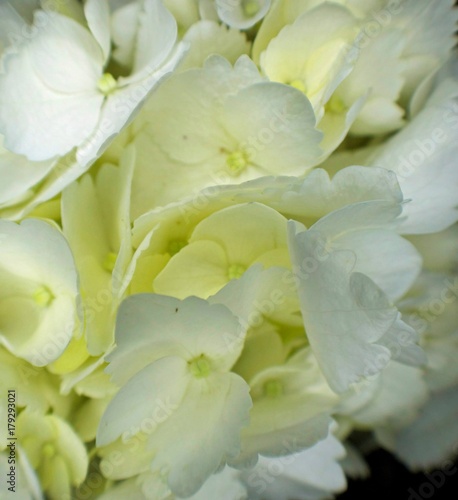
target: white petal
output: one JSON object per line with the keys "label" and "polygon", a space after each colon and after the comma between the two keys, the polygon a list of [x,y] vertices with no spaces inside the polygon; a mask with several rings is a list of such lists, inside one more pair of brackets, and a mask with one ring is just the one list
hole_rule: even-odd
{"label": "white petal", "polygon": [[104,62],[101,49],[95,40],[88,31],[75,21],[67,17],[51,11],[36,11],[35,16],[35,24],[39,26],[37,36],[32,38],[31,42],[23,49],[29,53],[32,66],[38,77],[50,90],[67,94],[95,91],[98,79],[101,75]]}
{"label": "white petal", "polygon": [[296,219],[303,221],[307,225],[311,225],[317,220],[333,211],[354,203],[372,200],[384,200],[398,203],[402,201],[402,195],[395,174],[385,169],[377,169],[368,167],[350,166],[339,171],[331,178],[325,170],[318,168],[311,171],[303,179],[290,177],[265,177],[234,187],[221,187],[221,195],[226,194],[236,196],[238,201],[256,201],[272,207],[283,213],[287,213]]}
{"label": "white petal", "polygon": [[[401,209],[397,204],[380,201],[372,202],[355,204],[344,207],[326,216],[313,225],[312,229],[321,232],[322,236],[327,239],[327,247],[337,250],[350,250],[354,252],[356,259],[353,271],[363,273],[373,280],[387,295],[393,301],[401,297],[411,286],[421,271],[421,257],[411,243],[401,237],[393,231],[395,220]],[[381,268],[381,259],[383,259],[383,272]]]}
{"label": "white petal", "polygon": [[0,205],[7,204],[25,193],[47,175],[53,167],[53,161],[39,162],[32,162],[26,159],[25,157],[8,152],[0,145],[0,176],[2,180],[0,187]]}
{"label": "white petal", "polygon": [[340,466],[337,461],[345,455],[345,451],[339,440],[330,432],[327,438],[319,442],[313,447],[298,454],[295,461],[287,468],[286,473],[287,477],[296,479],[305,483],[324,490],[337,491],[342,491],[346,486],[345,476]]}
{"label": "white petal", "polygon": [[342,392],[359,379],[379,371],[388,363],[390,351],[376,343],[388,330],[397,318],[397,309],[392,306],[384,293],[367,276],[353,271],[356,263],[356,257],[353,251],[340,250],[328,252],[323,246],[323,235],[312,230],[297,234],[291,224],[290,249],[294,269],[298,284],[303,318],[309,342],[331,387],[338,392]]}
{"label": "white petal", "polygon": [[325,158],[329,155],[334,152],[337,147],[341,144],[360,113],[366,100],[366,96],[363,96],[352,104],[349,108],[341,113],[334,113],[327,110],[317,127],[317,129],[323,132],[324,136],[320,146],[323,151],[323,158]]}
{"label": "white petal", "polygon": [[217,241],[225,250],[230,263],[242,264],[248,266],[258,257],[269,250],[286,246],[286,219],[276,211],[264,205],[255,203],[232,206],[219,211],[211,215],[198,224],[194,230],[190,242],[205,240]]}
{"label": "white petal", "polygon": [[[369,427],[382,426],[390,423],[390,420],[404,421],[408,423],[415,417],[420,407],[428,400],[429,392],[421,369],[405,366],[396,362],[391,362],[381,374],[380,384],[378,389],[371,400],[362,408],[354,413],[352,417],[357,422],[363,426]],[[399,384],[399,380],[403,380],[403,384]]]}
{"label": "white petal", "polygon": [[172,15],[164,6],[160,0],[142,0],[142,11],[139,17],[139,26],[137,34],[135,60],[133,70],[134,74],[143,72],[150,73],[163,63],[167,57],[171,52],[177,37],[177,27],[175,19]]}
{"label": "white petal", "polygon": [[456,102],[451,99],[425,109],[419,114],[399,133],[386,143],[372,161],[372,165],[385,167],[396,173],[405,198],[412,200],[404,206],[403,213],[407,218],[402,227],[403,234],[423,234],[443,230],[458,220],[458,212],[456,208],[456,192],[458,185],[458,171],[456,167],[457,143],[455,139],[457,122],[456,115]]}
{"label": "white petal", "polygon": [[360,451],[356,447],[352,445],[348,442],[343,443],[345,449],[346,455],[343,459],[340,460],[340,463],[344,471],[346,476],[351,479],[366,479],[370,476],[370,471],[369,467]]}
{"label": "white petal", "polygon": [[304,173],[307,168],[316,164],[321,154],[320,144],[323,135],[316,128],[316,117],[310,102],[300,91],[282,84],[271,82],[262,82],[243,89],[226,100],[223,113],[224,124],[230,134],[238,140],[240,145],[246,149],[252,163],[266,173],[298,175]]}
{"label": "white petal", "polygon": [[[250,381],[252,398],[254,403],[250,418],[250,426],[242,432],[242,452],[236,463],[243,465],[255,461],[258,455],[273,456],[283,456],[308,448],[327,436],[330,422],[330,414],[339,399],[327,384],[310,349],[306,348],[299,351],[283,365],[269,367],[259,373]],[[269,394],[269,385],[272,381],[280,389],[278,394]]]}
{"label": "white petal", "polygon": [[[16,41],[20,39],[22,34],[21,31],[27,29],[27,24],[25,20],[13,7],[10,2],[0,4],[0,56],[4,51],[4,50]],[[0,72],[3,72],[3,61],[0,61]],[[37,6],[33,5],[30,10]],[[30,0],[34,3],[35,3],[35,0]]]}
{"label": "white petal", "polygon": [[200,490],[189,498],[189,500],[206,500],[216,498],[220,500],[248,500],[247,493],[238,476],[238,472],[230,467],[226,467],[222,472],[219,472],[209,477]]}
{"label": "white petal", "polygon": [[[271,0],[256,0],[249,2],[245,2],[242,0],[236,0],[235,2],[231,0],[215,0],[218,15],[221,20],[228,25],[234,28],[241,29],[246,29],[252,26],[265,16],[269,9],[271,4]],[[253,13],[248,12],[245,10],[244,3],[253,6]]]}
{"label": "white petal", "polygon": [[77,277],[71,252],[65,239],[57,229],[46,222],[34,219],[24,220],[20,225],[4,220],[0,221],[0,236],[1,244],[0,248],[2,268],[21,277],[41,282],[59,290],[72,292],[76,294],[77,288]]}
{"label": "white petal", "polygon": [[205,299],[217,292],[229,281],[228,273],[229,265],[223,247],[212,241],[203,241],[191,242],[170,260],[154,281],[153,286],[156,293],[173,296],[182,299],[193,295]]}
{"label": "white petal", "polygon": [[207,57],[213,54],[218,54],[224,57],[233,65],[242,54],[249,54],[250,45],[244,34],[237,30],[228,28],[213,21],[203,20],[192,25],[183,38],[184,41],[190,43],[190,49],[179,67],[179,71],[202,66]]}
{"label": "white petal", "polygon": [[58,155],[62,156],[87,138],[96,126],[104,96],[96,91],[96,81],[102,69],[97,59],[93,59],[93,54],[100,50],[86,30],[72,20],[53,13],[41,13],[36,17],[45,25],[29,43],[22,47],[19,52],[8,57],[5,74],[0,77],[0,94],[1,98],[0,127],[5,136],[5,144],[7,148],[19,154],[23,154],[33,161],[42,161]]}
{"label": "white petal", "polygon": [[[230,95],[245,87],[263,80],[256,67],[248,57],[242,56],[233,67],[222,57],[214,55],[207,59],[203,68],[197,68],[175,75],[166,82],[151,99],[145,109],[147,113],[148,131],[160,147],[173,158],[188,164],[199,162],[212,158],[219,153],[221,147],[229,147],[231,139],[221,125],[218,116],[221,111],[221,103]],[[196,129],[195,124],[197,120],[202,125]]]}
{"label": "white petal", "polygon": [[56,415],[49,415],[48,417],[55,430],[57,439],[57,444],[56,448],[66,463],[72,484],[78,485],[82,483],[86,476],[89,463],[86,449],[80,438],[75,432],[73,428],[64,420]]}
{"label": "white petal", "polygon": [[458,440],[458,421],[455,416],[458,409],[458,392],[456,388],[436,394],[432,397],[422,410],[419,417],[413,423],[397,432],[390,429],[382,430],[379,435],[383,443],[388,445],[389,449],[394,453],[413,470],[431,469],[445,464],[447,460],[456,455],[457,449],[456,444]]}
{"label": "white petal", "polygon": [[247,383],[235,373],[211,375],[200,382],[195,380],[190,384],[180,407],[150,438],[148,445],[157,452],[152,465],[153,470],[160,470],[164,467],[169,470],[168,481],[171,490],[179,496],[185,497],[197,492],[211,474],[215,472],[228,461],[236,457],[240,450],[240,433],[243,427],[247,425],[251,400]]}
{"label": "white petal", "polygon": [[90,30],[102,49],[104,61],[107,61],[110,53],[111,40],[110,39],[110,14],[109,5],[107,0],[87,0],[84,6],[84,13]]}
{"label": "white petal", "polygon": [[136,40],[136,35],[138,27],[138,19],[141,9],[141,2],[132,2],[124,5],[114,11],[111,17],[111,29],[113,41],[115,47],[112,55],[114,59],[127,68],[131,67],[134,61],[134,56]]}
{"label": "white petal", "polygon": [[[135,436],[138,432],[151,433],[178,408],[190,382],[190,376],[186,360],[176,357],[165,357],[145,367],[129,380],[115,396],[108,406],[101,420],[97,433],[97,446],[104,446],[114,441],[119,437],[123,436],[123,440],[127,440]],[[129,408],[129,413],[125,413],[125,408]]]}
{"label": "white petal", "polygon": [[[149,294],[140,294],[126,299],[119,308],[116,329],[116,339],[117,347],[108,357],[110,364],[107,370],[117,383],[122,383],[148,364],[163,356],[178,355],[190,360],[203,354],[214,361],[218,371],[224,371],[230,368],[238,357],[241,347],[240,342],[236,342],[241,332],[238,321],[227,308],[221,305],[210,305],[206,301],[193,297],[181,301],[171,297]],[[228,349],[233,342],[239,345],[239,349]]]}

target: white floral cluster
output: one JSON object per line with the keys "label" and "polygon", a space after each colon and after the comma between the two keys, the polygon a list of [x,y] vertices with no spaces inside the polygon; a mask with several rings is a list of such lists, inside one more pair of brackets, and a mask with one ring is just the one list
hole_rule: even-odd
{"label": "white floral cluster", "polygon": [[[346,477],[362,477],[369,471],[352,437],[359,430],[414,469],[437,467],[458,453],[458,140],[458,60],[453,46],[458,14],[451,0],[11,0],[0,3],[0,402],[0,470],[9,481],[0,498],[67,500],[73,499],[320,500],[346,490]],[[15,393],[13,414],[7,395]]]}

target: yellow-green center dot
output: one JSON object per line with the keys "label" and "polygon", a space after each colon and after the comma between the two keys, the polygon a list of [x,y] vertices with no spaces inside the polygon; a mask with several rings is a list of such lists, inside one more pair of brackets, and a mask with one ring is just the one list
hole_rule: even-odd
{"label": "yellow-green center dot", "polygon": [[176,254],[188,244],[188,242],[183,240],[173,240],[169,242],[169,243],[167,251],[172,256]]}
{"label": "yellow-green center dot", "polygon": [[272,398],[276,398],[280,397],[283,393],[283,385],[280,381],[276,380],[270,380],[265,383],[263,388],[263,392],[266,397]]}
{"label": "yellow-green center dot", "polygon": [[325,107],[325,111],[331,113],[336,114],[340,114],[346,111],[348,109],[347,108],[343,100],[339,97],[334,95],[330,99],[326,104]]}
{"label": "yellow-green center dot", "polygon": [[104,95],[108,95],[110,93],[117,87],[117,83],[115,78],[109,73],[104,73],[100,78],[97,83],[97,87]]}
{"label": "yellow-green center dot", "polygon": [[239,264],[233,264],[229,266],[227,273],[229,280],[235,279],[239,279],[244,273],[246,271],[246,267]]}
{"label": "yellow-green center dot", "polygon": [[249,157],[247,153],[243,151],[235,151],[227,156],[226,163],[232,175],[237,175],[248,166],[249,162]]}
{"label": "yellow-green center dot", "polygon": [[48,443],[44,445],[42,449],[42,455],[47,458],[51,458],[55,456],[56,452],[56,450],[54,446],[50,443]]}
{"label": "yellow-green center dot", "polygon": [[103,264],[103,268],[107,271],[111,273],[114,269],[117,258],[117,254],[113,252],[109,252],[106,256],[104,261]]}
{"label": "yellow-green center dot", "polygon": [[47,306],[53,301],[54,297],[51,291],[45,286],[40,286],[34,291],[33,296],[34,301],[40,306],[45,307]]}
{"label": "yellow-green center dot", "polygon": [[304,82],[300,79],[295,79],[289,83],[289,85],[304,93],[305,94],[307,90]]}
{"label": "yellow-green center dot", "polygon": [[257,0],[242,0],[242,8],[244,13],[246,17],[251,17],[255,15],[259,12],[260,8],[259,1]]}
{"label": "yellow-green center dot", "polygon": [[205,378],[211,373],[212,369],[211,362],[203,355],[199,357],[192,360],[188,363],[192,374],[197,378]]}

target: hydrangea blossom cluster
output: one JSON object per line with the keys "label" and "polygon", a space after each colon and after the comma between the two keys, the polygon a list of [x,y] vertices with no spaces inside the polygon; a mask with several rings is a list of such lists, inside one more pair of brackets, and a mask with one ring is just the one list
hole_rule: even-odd
{"label": "hydrangea blossom cluster", "polygon": [[0,5],[0,333],[1,383],[0,468],[8,483],[0,498],[42,499],[265,500],[321,500],[345,491],[348,477],[365,477],[370,472],[353,436],[357,430],[416,470],[431,468],[458,454],[458,332],[458,141],[458,60],[453,46],[458,14],[451,0],[9,0]]}

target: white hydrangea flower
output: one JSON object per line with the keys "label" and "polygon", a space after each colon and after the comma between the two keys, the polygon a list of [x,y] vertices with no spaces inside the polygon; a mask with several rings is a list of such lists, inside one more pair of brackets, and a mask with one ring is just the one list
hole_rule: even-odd
{"label": "white hydrangea flower", "polygon": [[[307,338],[329,383],[334,390],[345,391],[351,383],[381,370],[387,365],[393,350],[402,362],[413,363],[423,362],[423,356],[415,346],[416,333],[402,321],[394,303],[410,288],[419,273],[421,260],[413,246],[397,234],[397,219],[401,212],[402,197],[392,174],[382,169],[352,167],[343,170],[331,180],[323,170],[315,169],[302,181],[292,178],[266,178],[236,186],[221,187],[201,192],[199,199],[154,210],[137,220],[134,227],[133,242],[137,249],[121,290],[126,291],[130,286],[130,293],[152,291],[183,297],[194,294],[207,298],[256,264],[284,267],[292,282],[272,279],[263,286],[268,292],[289,286],[290,295],[296,296],[295,279],[299,288],[299,298],[282,304],[278,309],[284,314],[274,321],[289,324],[293,315],[305,329]],[[292,225],[288,243],[286,219],[282,213],[309,226]],[[398,352],[396,338],[401,334],[411,340]],[[375,256],[383,254],[384,264]]]}
{"label": "white hydrangea flower", "polygon": [[316,119],[309,101],[301,92],[282,84],[266,81],[249,58],[243,55],[233,67],[223,57],[213,56],[207,60],[203,68],[193,69],[174,75],[158,89],[148,102],[134,126],[135,139],[134,143],[138,152],[138,159],[134,182],[140,185],[148,198],[150,208],[194,195],[202,188],[218,184],[238,183],[265,175],[279,174],[300,175],[318,163],[322,155],[320,144],[323,135],[315,129]]}
{"label": "white hydrangea flower", "polygon": [[453,46],[458,12],[452,5],[452,0],[404,0],[395,3],[387,0],[366,2],[335,0],[330,3],[322,1],[306,2],[281,0],[275,3],[262,24],[253,46],[253,59],[260,62],[263,52],[269,50],[269,43],[276,43],[276,39],[284,37],[283,30],[298,22],[301,14],[310,13],[321,7],[336,8],[339,3],[355,16],[361,31],[354,43],[355,48],[361,49],[352,71],[335,91],[331,102],[339,108],[350,108],[355,101],[368,93],[367,99],[351,127],[351,132],[360,135],[384,134],[398,129],[404,125],[410,99],[422,82],[435,72],[448,57]]}
{"label": "white hydrangea flower", "polygon": [[319,128],[325,132],[325,144],[321,146],[329,153],[342,141],[363,103],[366,91],[355,94],[345,101],[334,95],[336,90],[352,71],[359,54],[357,43],[360,32],[360,23],[348,8],[333,3],[326,3],[301,15],[290,25],[285,26],[269,44],[260,57],[260,64],[263,71],[270,80],[288,84],[302,91],[310,100],[314,108]]}
{"label": "white hydrangea flower", "polygon": [[26,411],[22,411],[17,420],[17,437],[23,451],[31,465],[37,472],[42,488],[52,500],[59,500],[63,498],[70,498],[72,486],[77,486],[82,483],[86,475],[88,466],[88,457],[85,447],[70,425],[63,419],[55,415],[43,415]]}
{"label": "white hydrangea flower", "polygon": [[58,229],[43,221],[30,219],[19,224],[0,220],[0,254],[1,258],[0,275],[2,282],[0,316],[0,343],[17,356],[22,358],[37,366],[43,366],[49,364],[61,355],[77,330],[78,324],[78,279],[72,254],[65,239]]}
{"label": "white hydrangea flower", "polygon": [[0,128],[5,137],[5,143],[8,149],[18,154],[23,154],[33,161],[41,161],[64,155],[77,148],[76,160],[84,167],[89,164],[112,135],[120,131],[127,122],[131,114],[161,77],[173,68],[181,51],[173,53],[176,37],[176,22],[159,0],[146,0],[138,4],[139,15],[144,19],[136,34],[138,38],[134,58],[132,76],[115,79],[109,72],[104,72],[110,55],[110,13],[107,1],[88,0],[84,6],[89,31],[69,17],[50,11],[35,11],[36,36],[19,48],[17,54],[10,54],[5,62],[6,72],[0,78],[0,97],[1,101]]}
{"label": "white hydrangea flower", "polygon": [[[149,453],[150,470],[165,477],[172,492],[182,496],[190,496],[200,488],[209,476],[240,453],[240,431],[247,424],[251,400],[247,383],[230,370],[238,356],[240,349],[228,350],[228,343],[237,341],[242,332],[237,318],[223,305],[211,305],[197,298],[189,298],[182,302],[174,298],[152,295],[139,295],[126,299],[120,307],[117,324],[116,348],[108,357],[109,365],[108,370],[113,376],[113,380],[123,387],[109,405],[100,423],[97,435],[98,446],[104,446],[121,437],[124,441],[132,439],[140,432],[146,433],[146,449]],[[126,408],[130,409],[129,415],[124,412]]]}
{"label": "white hydrangea flower", "polygon": [[[455,159],[457,152],[457,144],[455,139],[458,122],[457,114],[458,78],[455,73],[457,60],[453,57],[425,90],[417,94],[419,108],[407,125],[403,129],[381,144],[372,143],[365,147],[335,153],[323,166],[329,173],[334,174],[349,165],[362,164],[385,168],[395,173],[405,198],[410,201],[403,206],[404,219],[400,228],[401,233],[411,235],[429,234],[444,230],[458,220],[456,207],[457,173],[455,166]],[[432,86],[436,87],[428,99],[424,99],[424,92]]]}
{"label": "white hydrangea flower", "polygon": [[65,189],[62,195],[62,221],[63,231],[73,252],[80,277],[80,284],[84,317],[84,334],[87,344],[88,355],[101,356],[113,344],[115,312],[118,304],[113,299],[112,289],[116,287],[116,276],[120,276],[131,257],[130,234],[129,200],[134,157],[132,149],[128,148],[122,154],[119,167],[106,163],[100,169],[94,181],[89,173]]}

